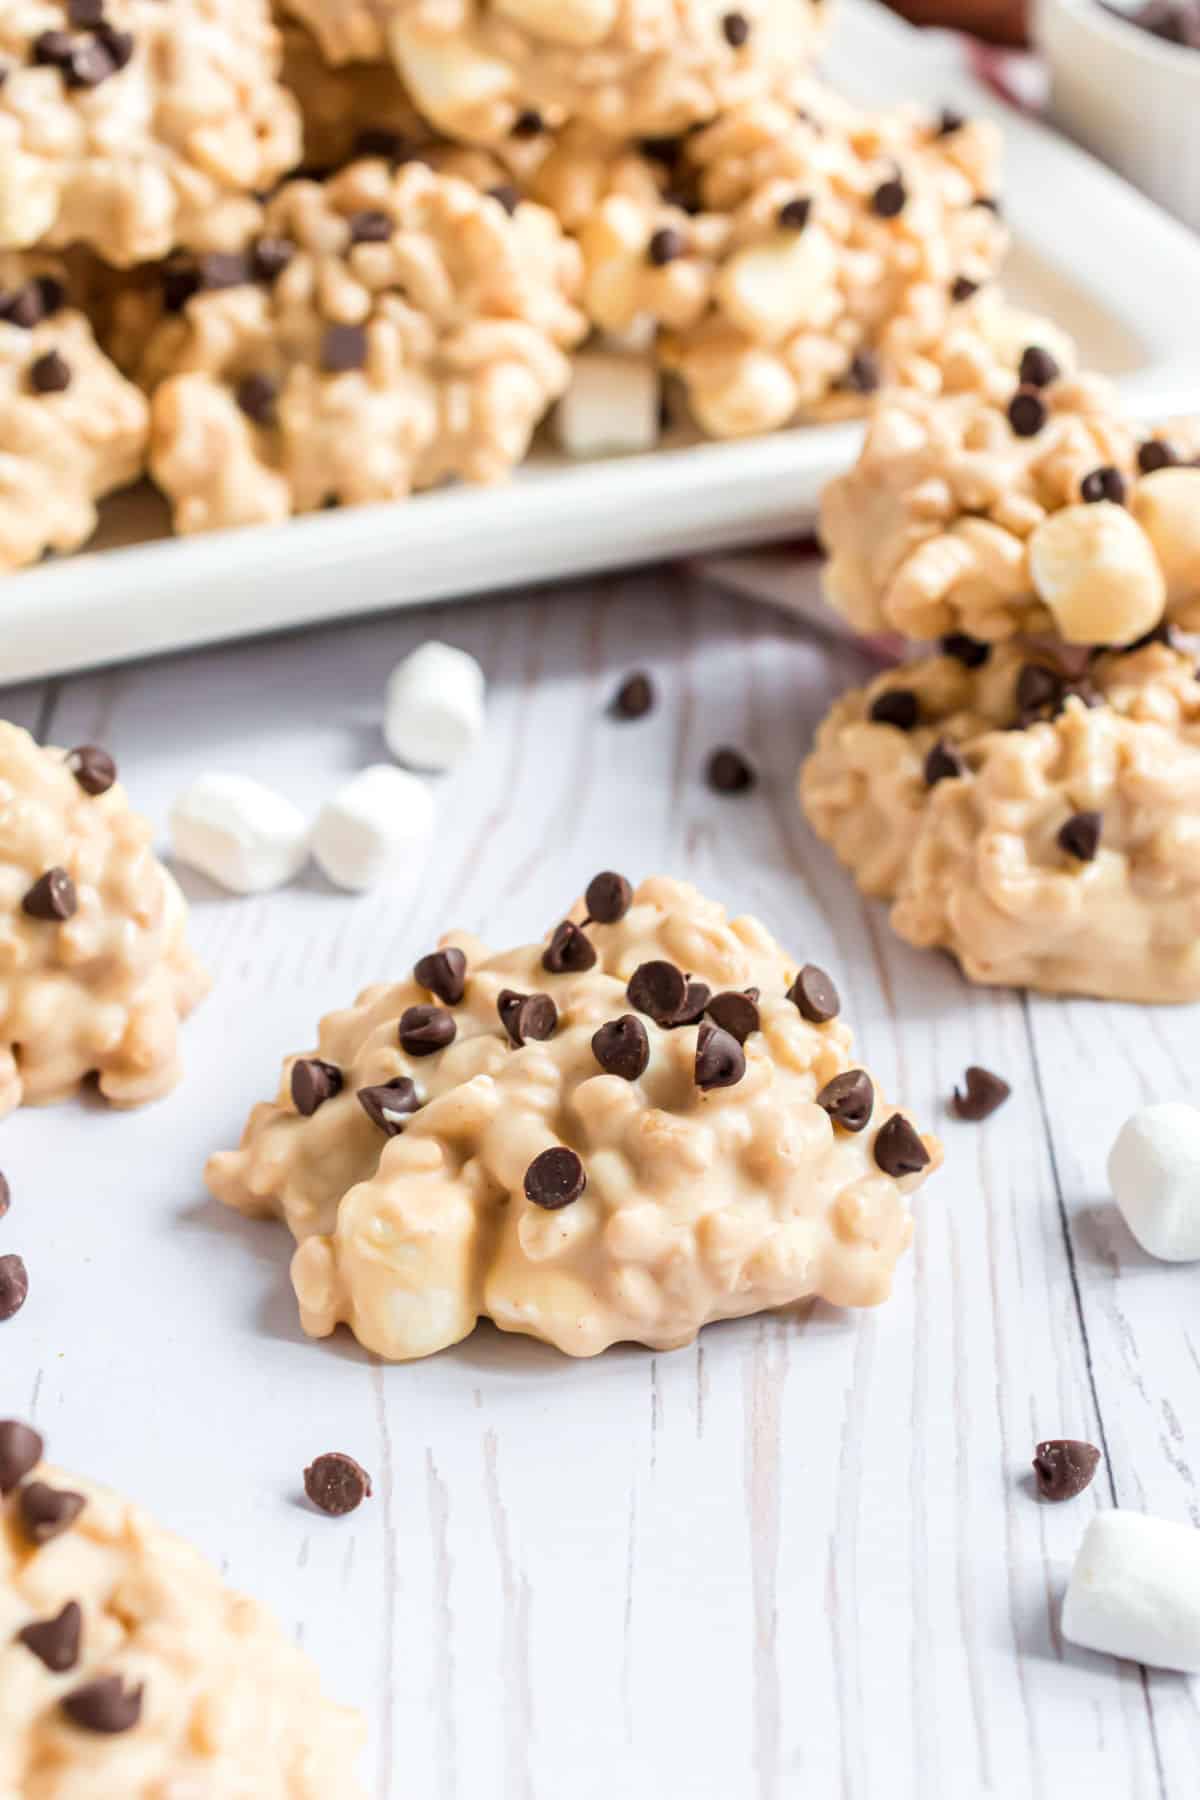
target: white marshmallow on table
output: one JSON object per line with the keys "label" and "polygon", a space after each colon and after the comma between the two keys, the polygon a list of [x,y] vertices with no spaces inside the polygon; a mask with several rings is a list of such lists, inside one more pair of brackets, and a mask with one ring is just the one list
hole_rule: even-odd
{"label": "white marshmallow on table", "polygon": [[398,759],[418,769],[441,771],[453,767],[473,747],[483,732],[485,685],[483,671],[474,657],[462,650],[431,639],[409,655],[392,671],[387,688],[384,735],[389,748]]}
{"label": "white marshmallow on table", "polygon": [[571,382],[555,410],[555,431],[561,447],[571,456],[586,457],[608,453],[641,451],[653,448],[659,437],[659,380],[657,370],[649,358],[603,350],[585,352],[574,359]]}
{"label": "white marshmallow on table", "polygon": [[1200,1260],[1200,1108],[1173,1101],[1144,1107],[1127,1119],[1111,1151],[1108,1166],[1109,1181],[1117,1205],[1135,1238],[1149,1254],[1168,1261]]}
{"label": "white marshmallow on table", "polygon": [[263,892],[293,879],[308,858],[309,821],[291,801],[250,777],[219,772],[200,775],[172,805],[169,823],[174,856],[232,891],[245,894]]}
{"label": "white marshmallow on table", "polygon": [[324,873],[336,886],[360,892],[409,866],[422,864],[435,822],[432,794],[420,779],[390,763],[367,767],[343,785],[322,807],[311,837],[311,850]]}
{"label": "white marshmallow on table", "polygon": [[1091,1521],[1076,1557],[1063,1606],[1062,1627],[1064,1636],[1075,1644],[1153,1666],[1191,1672],[1200,1671],[1200,1533],[1194,1528],[1134,1512],[1114,1510],[1102,1513]]}

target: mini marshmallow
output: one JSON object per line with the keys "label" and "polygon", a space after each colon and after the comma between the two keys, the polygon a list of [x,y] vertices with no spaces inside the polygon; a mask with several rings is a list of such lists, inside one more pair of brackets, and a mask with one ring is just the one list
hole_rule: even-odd
{"label": "mini marshmallow", "polygon": [[384,735],[389,748],[398,760],[423,770],[445,770],[454,766],[473,746],[483,731],[485,683],[482,668],[469,653],[437,641],[429,641],[406,657],[391,673],[387,690]]}
{"label": "mini marshmallow", "polygon": [[1077,1645],[1153,1666],[1191,1672],[1200,1671],[1200,1533],[1191,1527],[1130,1511],[1107,1511],[1094,1518],[1087,1529],[1073,1567],[1062,1610],[1062,1635]]}
{"label": "mini marshmallow", "polygon": [[212,772],[198,777],[173,804],[169,823],[174,856],[235,893],[260,893],[293,879],[308,858],[308,820],[290,800],[248,776]]}
{"label": "mini marshmallow", "polygon": [[1151,1255],[1169,1261],[1200,1260],[1200,1109],[1178,1101],[1145,1106],[1126,1121],[1109,1155],[1108,1174],[1115,1202],[1138,1243]]}
{"label": "mini marshmallow", "polygon": [[570,385],[559,403],[555,415],[555,431],[562,449],[572,456],[584,457],[652,449],[659,434],[659,382],[656,367],[645,357],[600,350],[575,357]]}
{"label": "mini marshmallow", "polygon": [[311,849],[320,867],[332,882],[345,889],[362,892],[388,876],[422,864],[434,823],[434,804],[429,789],[417,777],[389,763],[367,767],[342,786],[322,807],[312,834]]}

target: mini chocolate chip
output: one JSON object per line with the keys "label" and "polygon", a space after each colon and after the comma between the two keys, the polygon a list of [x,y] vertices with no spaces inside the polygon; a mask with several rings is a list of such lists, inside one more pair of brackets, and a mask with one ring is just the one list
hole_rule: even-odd
{"label": "mini chocolate chip", "polygon": [[451,946],[425,955],[414,965],[413,976],[418,985],[433,993],[447,1006],[457,1006],[464,997],[467,963],[465,955],[460,948]]}
{"label": "mini chocolate chip", "polygon": [[955,659],[968,668],[974,669],[986,664],[991,654],[991,646],[964,633],[951,633],[941,638],[940,647],[943,653]]}
{"label": "mini chocolate chip", "polygon": [[73,916],[77,908],[77,896],[74,884],[66,869],[54,867],[42,874],[24,896],[21,906],[27,915],[41,921],[63,922]]}
{"label": "mini chocolate chip", "polygon": [[579,925],[569,919],[561,922],[554,932],[542,958],[542,965],[550,974],[583,972],[593,967],[597,959],[595,948]]}
{"label": "mini chocolate chip", "polygon": [[816,1096],[816,1103],[825,1110],[833,1122],[848,1131],[856,1133],[864,1130],[870,1120],[874,1105],[874,1087],[869,1075],[863,1069],[850,1069],[832,1078]]}
{"label": "mini chocolate chip", "polygon": [[1037,1445],[1032,1464],[1041,1496],[1048,1501],[1059,1502],[1074,1498],[1090,1485],[1100,1461],[1100,1450],[1086,1441],[1061,1439],[1041,1441]]}
{"label": "mini chocolate chip", "polygon": [[96,29],[104,49],[116,72],[124,69],[132,59],[135,47],[135,39],[131,32],[118,29],[102,18]]}
{"label": "mini chocolate chip", "polygon": [[678,160],[683,146],[683,138],[679,136],[662,136],[642,138],[638,146],[641,152],[648,160],[670,167]]}
{"label": "mini chocolate chip", "polygon": [[575,1152],[563,1146],[553,1146],[539,1154],[527,1168],[524,1179],[524,1193],[530,1202],[547,1210],[556,1210],[577,1200],[586,1188],[586,1175],[581,1160]]}
{"label": "mini chocolate chip", "polygon": [[1112,466],[1103,466],[1089,472],[1082,480],[1080,490],[1082,500],[1087,504],[1105,501],[1120,505],[1125,503],[1127,492],[1125,479],[1117,468]]}
{"label": "mini chocolate chip", "polygon": [[952,135],[961,129],[965,123],[963,115],[951,108],[945,108],[941,111],[936,128],[936,134],[940,139]]}
{"label": "mini chocolate chip", "polygon": [[17,1640],[35,1655],[48,1671],[58,1674],[71,1670],[78,1663],[82,1630],[82,1610],[77,1602],[69,1600],[54,1617],[31,1623],[17,1633]]}
{"label": "mini chocolate chip", "polygon": [[777,216],[779,227],[791,231],[803,231],[808,224],[812,208],[812,201],[809,196],[791,198],[780,206]]}
{"label": "mini chocolate chip", "polygon": [[914,1127],[900,1113],[894,1113],[883,1125],[877,1134],[873,1149],[874,1159],[883,1172],[898,1179],[924,1169],[930,1163],[930,1157]]}
{"label": "mini chocolate chip", "polygon": [[743,47],[749,39],[751,32],[750,22],[745,15],[738,11],[731,11],[723,16],[721,23],[722,32],[728,44],[735,49]]}
{"label": "mini chocolate chip", "polygon": [[1158,439],[1151,439],[1143,443],[1139,448],[1137,455],[1138,466],[1141,473],[1147,474],[1178,463],[1179,459],[1178,454],[1168,442]]}
{"label": "mini chocolate chip", "polygon": [[865,396],[877,391],[881,384],[881,371],[877,357],[870,351],[860,351],[854,355],[839,385],[845,390]]}
{"label": "mini chocolate chip", "polygon": [[377,210],[365,209],[352,214],[347,220],[352,244],[388,242],[393,232],[392,222],[386,213]]}
{"label": "mini chocolate chip", "polygon": [[933,787],[943,780],[959,778],[966,773],[966,765],[961,755],[944,739],[939,739],[931,749],[925,760],[923,773],[926,786]]}
{"label": "mini chocolate chip", "polygon": [[696,1086],[705,1092],[735,1085],[744,1077],[746,1070],[745,1053],[738,1039],[717,1025],[702,1023],[699,1029],[694,1067],[694,1078]]}
{"label": "mini chocolate chip", "polygon": [[295,243],[285,237],[263,236],[254,241],[251,252],[251,264],[255,278],[269,284],[274,282],[292,262],[296,251]]}
{"label": "mini chocolate chip", "polygon": [[1082,862],[1093,862],[1098,850],[1102,833],[1103,818],[1101,812],[1088,810],[1075,813],[1066,821],[1057,834],[1057,842],[1061,849],[1072,857]]}
{"label": "mini chocolate chip", "polygon": [[687,982],[683,972],[674,964],[664,960],[650,960],[638,966],[627,985],[627,997],[632,1007],[650,1017],[663,1028],[670,1028],[687,1000]]}
{"label": "mini chocolate chip", "polygon": [[754,768],[737,748],[722,745],[713,751],[708,759],[705,772],[707,784],[713,791],[724,794],[732,794],[746,791],[756,784],[757,778]]}
{"label": "mini chocolate chip", "polygon": [[795,1004],[803,1017],[811,1023],[825,1023],[837,1017],[840,1011],[840,997],[834,983],[826,973],[815,965],[807,964],[802,967],[787,994],[787,998]]}
{"label": "mini chocolate chip", "polygon": [[623,876],[613,871],[603,871],[595,876],[589,883],[585,892],[585,902],[591,922],[607,924],[616,923],[624,917],[632,904],[633,894],[632,884]]}
{"label": "mini chocolate chip", "polygon": [[63,1697],[60,1702],[62,1712],[79,1728],[96,1734],[116,1735],[132,1729],[141,1718],[144,1691],[142,1686],[126,1687],[122,1677],[114,1675],[98,1678],[80,1686]]}
{"label": "mini chocolate chip", "polygon": [[363,326],[352,324],[334,324],[326,327],[321,344],[321,365],[326,372],[339,374],[363,369],[367,361],[368,345],[367,333]]}
{"label": "mini chocolate chip", "polygon": [[422,1004],[408,1007],[400,1017],[398,1033],[401,1047],[407,1054],[416,1057],[425,1057],[438,1053],[454,1041],[457,1033],[457,1025],[451,1013],[440,1007]]}
{"label": "mini chocolate chip", "polygon": [[162,277],[162,299],[164,308],[168,313],[175,314],[183,310],[191,299],[202,290],[202,282],[199,271],[192,260],[187,258],[177,258],[164,266]]}
{"label": "mini chocolate chip", "polygon": [[980,283],[966,276],[960,275],[954,279],[950,289],[952,301],[956,303],[963,303],[970,299],[979,291]]}
{"label": "mini chocolate chip", "polygon": [[29,1283],[27,1269],[22,1257],[13,1252],[0,1257],[0,1322],[10,1319],[20,1311],[28,1296]]}
{"label": "mini chocolate chip", "polygon": [[703,1017],[711,997],[711,990],[707,984],[687,979],[684,1003],[670,1023],[670,1028],[675,1029],[696,1023]]}
{"label": "mini chocolate chip", "polygon": [[609,709],[612,716],[624,720],[640,719],[651,711],[655,702],[655,690],[650,677],[641,671],[626,677],[615,693]]}
{"label": "mini chocolate chip", "polygon": [[9,1212],[11,1198],[11,1191],[7,1178],[0,1171],[0,1220]]}
{"label": "mini chocolate chip", "polygon": [[255,423],[264,427],[272,427],[276,422],[276,410],[278,395],[278,385],[272,378],[260,373],[250,373],[238,382],[235,395],[240,410]]}
{"label": "mini chocolate chip", "polygon": [[65,759],[66,766],[84,792],[93,797],[97,797],[109,791],[117,779],[117,768],[114,760],[106,750],[96,745],[81,745],[69,751]]}
{"label": "mini chocolate chip", "polygon": [[104,14],[104,0],[67,0],[67,17],[70,25],[77,30],[92,30],[102,22]]}
{"label": "mini chocolate chip", "polygon": [[1018,378],[1021,385],[1040,388],[1050,385],[1061,377],[1062,371],[1057,361],[1051,353],[1038,345],[1030,345],[1023,351],[1018,370]]}
{"label": "mini chocolate chip", "polygon": [[64,284],[54,277],[47,275],[36,276],[30,285],[36,291],[41,317],[46,318],[54,316],[63,306],[66,300],[66,290]]}
{"label": "mini chocolate chip", "polygon": [[41,294],[36,283],[31,281],[16,289],[0,293],[0,319],[23,330],[33,330],[46,316]]}
{"label": "mini chocolate chip", "polygon": [[761,1022],[758,1006],[748,993],[727,990],[712,996],[707,1003],[706,1010],[709,1018],[723,1030],[743,1044],[751,1033],[760,1029]]}
{"label": "mini chocolate chip", "polygon": [[869,717],[873,722],[892,726],[904,732],[912,731],[920,721],[920,704],[915,692],[905,688],[891,688],[880,693],[873,702],[869,710]]}
{"label": "mini chocolate chip", "polygon": [[495,200],[509,216],[514,215],[521,202],[521,196],[518,189],[513,184],[501,183],[486,190],[487,196]]}
{"label": "mini chocolate chip", "polygon": [[24,1484],[17,1492],[17,1509],[24,1534],[29,1541],[39,1546],[62,1534],[74,1523],[86,1505],[85,1497],[72,1491],[56,1489],[43,1482],[35,1481]]}
{"label": "mini chocolate chip", "polygon": [[407,159],[414,147],[409,139],[391,129],[380,127],[367,127],[358,133],[353,145],[353,159],[364,158],[380,158],[397,164]]}
{"label": "mini chocolate chip", "polygon": [[398,1077],[387,1082],[358,1089],[356,1097],[369,1119],[389,1137],[399,1135],[403,1130],[406,1117],[417,1111],[421,1105],[414,1082],[409,1077]]}
{"label": "mini chocolate chip", "polygon": [[17,1420],[0,1420],[0,1496],[6,1496],[14,1491],[41,1459],[44,1451],[43,1438],[31,1427]]}
{"label": "mini chocolate chip", "polygon": [[1007,407],[1007,416],[1013,432],[1020,437],[1032,437],[1042,430],[1048,416],[1046,406],[1036,388],[1022,387],[1014,394]]}
{"label": "mini chocolate chip", "polygon": [[673,227],[662,227],[654,232],[650,238],[647,247],[647,256],[650,262],[657,266],[665,265],[684,256],[687,249],[686,242],[682,233]]}
{"label": "mini chocolate chip", "polygon": [[212,252],[200,258],[198,266],[201,287],[206,291],[222,291],[234,287],[245,285],[251,280],[251,267],[247,256],[240,252]]}
{"label": "mini chocolate chip", "polygon": [[342,1092],[344,1081],[341,1069],[333,1063],[316,1058],[301,1058],[293,1064],[290,1081],[290,1093],[298,1113],[309,1118],[327,1101]]}
{"label": "mini chocolate chip", "polygon": [[[118,61],[104,40],[97,38],[76,47],[63,71],[67,85],[73,87],[97,87],[117,71]],[[132,53],[132,40],[128,48]]]}
{"label": "mini chocolate chip", "polygon": [[70,386],[72,379],[71,364],[56,350],[50,350],[36,358],[29,368],[29,382],[33,392],[43,395],[65,392]]}
{"label": "mini chocolate chip", "polygon": [[627,1081],[636,1081],[647,1068],[650,1053],[648,1035],[641,1021],[634,1014],[627,1014],[600,1027],[592,1037],[591,1045],[594,1056],[602,1069]]}
{"label": "mini chocolate chip", "polygon": [[528,1041],[543,1041],[549,1039],[557,1028],[559,1015],[553,999],[545,993],[525,994],[505,988],[498,997],[497,1008],[501,1021],[514,1047],[520,1047]]}
{"label": "mini chocolate chip", "polygon": [[1061,708],[1065,694],[1065,683],[1059,673],[1043,664],[1027,663],[1021,667],[1015,690],[1016,704],[1024,722],[1047,708],[1057,711]]}
{"label": "mini chocolate chip", "polygon": [[538,135],[545,129],[543,117],[537,110],[530,108],[520,112],[515,119],[512,128],[514,135],[521,137],[529,137]]}
{"label": "mini chocolate chip", "polygon": [[32,53],[34,63],[38,65],[57,67],[64,70],[69,67],[75,48],[75,40],[68,32],[61,30],[47,30],[42,32],[33,40]]}
{"label": "mini chocolate chip", "polygon": [[304,1471],[303,1478],[306,1496],[317,1509],[331,1516],[343,1516],[355,1510],[373,1492],[370,1476],[356,1460],[341,1452],[320,1454]]}
{"label": "mini chocolate chip", "polygon": [[908,198],[907,190],[902,179],[898,175],[883,182],[876,188],[871,197],[871,207],[877,216],[887,219],[897,217],[903,210]]}
{"label": "mini chocolate chip", "polygon": [[952,1108],[957,1118],[970,1122],[981,1122],[1000,1108],[1011,1095],[1011,1087],[1003,1078],[978,1065],[967,1066],[962,1091],[956,1086],[953,1093]]}

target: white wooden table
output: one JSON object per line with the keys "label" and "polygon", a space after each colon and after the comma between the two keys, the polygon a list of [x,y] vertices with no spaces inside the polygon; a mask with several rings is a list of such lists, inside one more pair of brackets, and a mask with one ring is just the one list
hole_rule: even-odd
{"label": "white wooden table", "polygon": [[[161,825],[174,792],[201,768],[249,769],[312,807],[344,773],[378,757],[382,677],[403,650],[436,633],[480,655],[491,679],[489,736],[470,764],[438,784],[441,841],[412,892],[346,899],[313,877],[270,897],[235,901],[190,878],[195,940],[219,983],[186,1031],[187,1080],[168,1103],[128,1116],[85,1103],[17,1115],[0,1134],[14,1198],[0,1246],[26,1255],[33,1289],[25,1312],[0,1330],[0,1412],[34,1416],[57,1458],[135,1494],[278,1611],[322,1665],[331,1690],[369,1713],[368,1788],[381,1800],[968,1800],[1192,1798],[1200,1787],[1200,1719],[1192,1684],[1065,1647],[1056,1620],[1066,1568],[1093,1509],[1117,1503],[1200,1524],[1200,1275],[1143,1257],[1106,1200],[1104,1157],[1121,1118],[1140,1101],[1197,1094],[1198,1011],[1149,1011],[970,990],[948,961],[902,947],[810,835],[793,804],[793,771],[833,690],[862,673],[857,657],[777,614],[667,570],[569,591],[373,621],[6,693],[0,709],[55,741],[110,744],[137,803]],[[250,1101],[273,1091],[281,1054],[312,1042],[315,1018],[372,979],[397,976],[452,923],[504,944],[537,935],[600,867],[683,873],[836,973],[866,1056],[889,1088],[946,1137],[946,1168],[918,1197],[916,1239],[888,1307],[848,1316],[825,1306],[710,1328],[696,1346],[663,1356],[627,1347],[585,1364],[490,1330],[425,1364],[382,1367],[345,1336],[310,1344],[295,1321],[283,1228],[243,1220],[206,1199],[200,1173],[207,1152],[234,1142]],[[1027,1469],[1036,1438],[1088,1436],[1107,1458],[1090,1492],[1058,1509],[1037,1502]],[[375,1475],[375,1497],[346,1521],[319,1518],[298,1499],[302,1465],[333,1446],[353,1452]],[[1013,1081],[1013,1101],[983,1128],[945,1117],[951,1083],[976,1059]],[[747,747],[764,775],[754,794],[720,798],[699,777],[707,749],[723,740]],[[620,674],[652,668],[663,699],[645,722],[615,725],[604,707]]]}

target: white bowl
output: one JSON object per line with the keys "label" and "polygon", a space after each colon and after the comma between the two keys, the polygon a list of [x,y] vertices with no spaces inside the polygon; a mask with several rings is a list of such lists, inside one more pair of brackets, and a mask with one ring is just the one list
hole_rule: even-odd
{"label": "white bowl", "polygon": [[[1037,0],[1036,34],[1050,70],[1052,115],[1058,125],[1156,201],[1195,229],[1200,229],[1200,50],[1173,45],[1108,12],[1097,0]],[[1104,232],[1104,220],[1094,220],[1096,231]]]}

